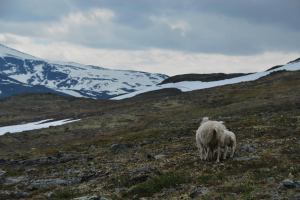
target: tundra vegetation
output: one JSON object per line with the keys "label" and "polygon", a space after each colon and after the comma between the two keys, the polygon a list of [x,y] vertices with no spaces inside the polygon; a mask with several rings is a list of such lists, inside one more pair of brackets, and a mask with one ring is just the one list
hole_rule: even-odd
{"label": "tundra vegetation", "polygon": [[[138,199],[142,197],[149,199],[257,199],[295,199],[299,198],[300,162],[300,72],[284,72],[275,73],[255,81],[184,93],[172,90],[163,90],[121,101],[105,101],[80,98],[69,98],[52,95],[29,95],[13,97],[0,101],[0,125],[9,125],[51,118],[58,119],[81,118],[80,122],[17,134],[6,134],[0,137],[0,199],[70,199],[80,197],[90,198],[97,197],[104,199]],[[203,116],[219,121],[225,121],[228,129],[235,133],[238,141],[234,158],[218,163],[200,160],[195,141],[195,133]]]}

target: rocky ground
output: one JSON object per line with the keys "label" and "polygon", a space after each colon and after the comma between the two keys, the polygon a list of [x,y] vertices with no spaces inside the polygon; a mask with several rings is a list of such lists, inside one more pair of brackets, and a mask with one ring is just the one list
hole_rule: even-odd
{"label": "rocky ground", "polygon": [[[276,72],[257,81],[185,93],[163,91],[158,95],[144,95],[121,101],[98,101],[85,99],[65,98],[52,95],[29,95],[10,98],[0,102],[0,125],[6,125],[51,118],[59,119],[72,117],[83,119],[76,123],[18,134],[7,134],[0,137],[0,199],[94,199],[248,199],[300,199],[300,72]],[[195,143],[195,132],[203,115],[213,119],[224,121],[227,127],[237,134],[238,145],[237,152],[234,158],[217,163],[199,160]]]}

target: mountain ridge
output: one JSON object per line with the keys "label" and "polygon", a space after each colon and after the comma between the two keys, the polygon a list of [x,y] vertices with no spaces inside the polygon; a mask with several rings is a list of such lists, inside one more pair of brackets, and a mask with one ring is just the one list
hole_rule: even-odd
{"label": "mountain ridge", "polygon": [[25,84],[34,86],[41,85],[47,88],[58,92],[77,97],[84,97],[98,99],[107,99],[122,94],[124,94],[142,89],[157,84],[169,76],[163,74],[129,70],[119,70],[111,69],[90,65],[83,65],[78,63],[70,62],[51,61],[44,59],[38,58],[11,48],[4,45],[0,44],[0,65],[1,75],[5,76]]}
{"label": "mountain ridge", "polygon": [[300,58],[295,60],[287,63],[286,65],[278,66],[273,67],[268,70],[249,74],[241,76],[225,79],[214,81],[205,82],[201,81],[188,81],[172,82],[149,87],[143,90],[133,92],[128,94],[122,95],[116,96],[118,97],[113,97],[112,100],[120,100],[133,97],[141,94],[158,90],[169,88],[176,88],[183,92],[187,92],[190,91],[203,89],[215,87],[231,84],[236,84],[236,83],[253,81],[268,75],[275,72],[283,70],[290,71],[296,71],[300,70]]}

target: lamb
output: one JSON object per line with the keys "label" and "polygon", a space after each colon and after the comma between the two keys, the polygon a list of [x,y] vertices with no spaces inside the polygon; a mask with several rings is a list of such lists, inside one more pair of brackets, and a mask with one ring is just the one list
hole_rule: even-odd
{"label": "lamb", "polygon": [[200,159],[202,160],[206,160],[213,157],[216,150],[217,150],[217,158],[216,162],[219,162],[221,153],[221,147],[225,149],[224,150],[223,159],[226,159],[228,148],[229,147],[231,147],[232,152],[230,157],[233,157],[236,147],[236,138],[234,133],[228,130],[225,126],[223,122],[215,121],[211,121],[207,118],[209,117],[204,117],[196,133],[196,143],[200,153]]}
{"label": "lamb", "polygon": [[236,137],[234,133],[228,130],[224,130],[224,133],[221,138],[221,147],[225,148],[224,149],[223,159],[226,159],[227,155],[228,147],[232,148],[231,149],[231,153],[230,157],[232,158],[234,155],[236,147]]}
{"label": "lamb", "polygon": [[[220,143],[218,139],[223,133],[226,128],[224,124],[222,122],[214,121],[209,120],[208,117],[204,117],[197,131],[196,132],[196,143],[200,153],[200,159],[203,160],[207,160],[210,154],[211,155],[212,155],[216,146],[219,146],[219,142]],[[220,153],[218,150],[218,160],[216,161],[219,161],[219,157]]]}

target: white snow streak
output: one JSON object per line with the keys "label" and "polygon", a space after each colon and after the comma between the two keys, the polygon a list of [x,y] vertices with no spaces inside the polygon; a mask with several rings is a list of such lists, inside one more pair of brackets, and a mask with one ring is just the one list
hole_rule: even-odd
{"label": "white snow streak", "polygon": [[41,129],[50,127],[51,126],[58,126],[74,122],[78,121],[81,119],[76,119],[74,120],[70,119],[66,119],[55,121],[50,121],[53,119],[46,119],[48,120],[43,120],[35,122],[27,123],[25,124],[15,125],[0,127],[0,135],[2,135],[6,133],[16,133],[26,131]]}

